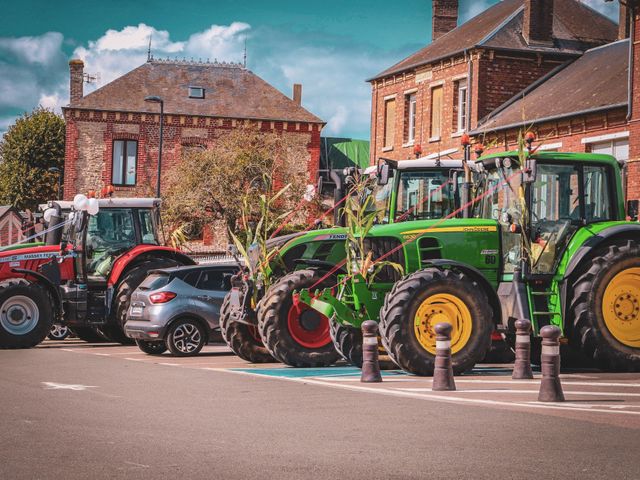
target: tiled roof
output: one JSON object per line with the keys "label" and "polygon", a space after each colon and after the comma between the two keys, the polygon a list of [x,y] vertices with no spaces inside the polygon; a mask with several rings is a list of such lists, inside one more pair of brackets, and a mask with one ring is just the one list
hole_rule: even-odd
{"label": "tiled roof", "polygon": [[[158,105],[144,101],[145,96],[156,95],[164,99],[164,111],[168,114],[176,114],[223,117],[227,118],[273,120],[318,123],[324,122],[250,71],[237,65],[172,61],[151,60],[69,105],[74,108],[133,112],[158,113]],[[205,91],[205,99],[189,98],[188,86],[204,87]]]}
{"label": "tiled roof", "polygon": [[537,122],[565,117],[585,112],[624,106],[628,103],[628,92],[627,85],[629,40],[623,40],[590,50],[575,61],[540,83],[536,84],[491,114],[475,129],[474,134],[531,124]]}
{"label": "tiled roof", "polygon": [[554,2],[553,46],[528,45],[522,35],[522,28],[524,12],[524,0],[506,0],[499,2],[475,17],[439,38],[427,46],[373,77],[372,80],[407,70],[442,59],[475,47],[571,55],[579,54],[590,48],[614,41],[617,37],[617,25],[609,19],[577,0],[563,0]]}

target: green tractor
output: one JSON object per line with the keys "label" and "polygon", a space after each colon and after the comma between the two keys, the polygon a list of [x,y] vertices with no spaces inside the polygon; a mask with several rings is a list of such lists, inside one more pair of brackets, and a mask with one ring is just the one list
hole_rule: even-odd
{"label": "green tractor", "polygon": [[[327,287],[336,281],[337,275],[346,272],[340,265],[345,261],[346,230],[342,225],[329,229],[313,230],[272,239],[268,243],[268,248],[277,248],[277,253],[269,262],[270,286],[266,286],[265,279],[252,277],[247,270],[258,271],[256,265],[263,261],[257,249],[248,249],[248,260],[253,267],[244,271],[232,280],[233,287],[225,299],[221,309],[221,330],[223,337],[235,354],[248,361],[258,363],[277,361],[296,367],[314,367],[330,365],[340,358],[341,349],[336,350],[329,318],[302,302],[294,301],[293,292],[308,287]],[[398,172],[397,179],[374,186],[370,194],[379,209],[398,200],[399,209],[383,213],[376,221],[381,224],[394,223],[407,211],[405,218],[440,218],[453,212],[460,203],[463,189],[456,186],[464,183],[463,164],[461,160],[418,159],[395,162],[393,171]],[[384,241],[372,243],[371,248],[381,256],[392,245]],[[372,167],[364,173],[375,175],[379,169],[386,171],[386,167]],[[426,202],[422,202],[425,192],[438,192]],[[336,202],[340,201],[341,194],[337,194]],[[420,209],[412,208],[420,202]]]}
{"label": "green tractor", "polygon": [[[349,340],[343,343],[350,346],[360,341],[360,324],[368,318],[379,322],[381,342],[391,359],[404,370],[419,375],[433,374],[436,344],[433,326],[442,321],[453,325],[451,346],[454,372],[462,373],[483,359],[489,348],[494,327],[514,340],[514,321],[520,318],[532,321],[534,339],[544,325],[556,325],[562,330],[564,341],[607,369],[619,371],[640,370],[640,224],[626,220],[620,167],[614,157],[606,155],[549,152],[537,153],[508,152],[484,156],[477,161],[478,175],[473,209],[468,218],[412,221],[373,226],[366,239],[387,252],[379,257],[402,265],[405,273],[366,279],[366,273],[340,273],[332,284],[318,288],[298,288],[297,300],[331,319]],[[388,204],[389,219],[400,208],[401,192]]]}

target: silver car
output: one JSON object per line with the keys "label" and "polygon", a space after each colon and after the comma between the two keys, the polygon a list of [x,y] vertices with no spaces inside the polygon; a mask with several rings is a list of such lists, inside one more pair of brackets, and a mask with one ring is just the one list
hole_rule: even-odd
{"label": "silver car", "polygon": [[132,295],[125,325],[125,334],[134,339],[141,350],[150,354],[162,354],[168,349],[173,355],[180,356],[196,355],[208,341],[212,332],[219,329],[220,308],[227,291],[231,288],[230,277],[239,271],[236,264],[216,264],[169,268],[151,271]]}

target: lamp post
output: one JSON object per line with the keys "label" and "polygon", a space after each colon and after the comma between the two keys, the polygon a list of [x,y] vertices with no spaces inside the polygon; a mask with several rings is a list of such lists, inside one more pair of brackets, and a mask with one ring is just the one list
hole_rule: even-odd
{"label": "lamp post", "polygon": [[61,189],[62,171],[57,167],[50,167],[49,169],[48,167],[48,172],[53,173],[57,175],[57,200],[60,200]]}
{"label": "lamp post", "polygon": [[147,102],[160,104],[160,115],[159,142],[158,161],[157,172],[156,193],[156,197],[160,199],[161,189],[161,163],[162,159],[163,137],[163,125],[164,121],[163,114],[163,109],[164,103],[162,98],[158,96],[148,96],[143,99]]}

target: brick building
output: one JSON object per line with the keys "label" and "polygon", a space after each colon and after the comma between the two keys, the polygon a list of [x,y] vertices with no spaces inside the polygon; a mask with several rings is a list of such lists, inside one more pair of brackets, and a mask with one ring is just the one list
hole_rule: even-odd
{"label": "brick building", "polygon": [[64,184],[65,199],[71,199],[76,194],[99,189],[106,185],[114,184],[116,196],[153,196],[155,190],[159,141],[159,104],[144,101],[146,96],[160,96],[164,102],[164,124],[162,166],[163,173],[177,165],[185,153],[194,148],[206,148],[214,143],[219,136],[241,125],[250,124],[266,132],[276,132],[294,137],[307,145],[307,157],[299,160],[305,164],[310,183],[315,183],[318,174],[320,151],[320,134],[324,122],[301,106],[302,85],[294,85],[293,98],[289,98],[239,64],[188,62],[150,59],[146,63],[89,94],[83,95],[84,73],[82,60],[70,60],[70,104],[62,109],[66,124],[66,142]]}
{"label": "brick building", "polygon": [[433,0],[433,42],[370,79],[372,91],[371,161],[381,157],[400,159],[412,158],[416,155],[443,155],[460,153],[460,137],[464,131],[476,131],[491,114],[536,82],[546,78],[582,56],[585,51],[618,40],[618,27],[614,22],[576,0],[503,0],[457,28],[458,1],[453,0]]}
{"label": "brick building", "polygon": [[24,226],[24,220],[20,212],[15,207],[9,206],[0,206],[0,247],[8,246],[21,240],[24,238],[24,234],[23,230]]}

